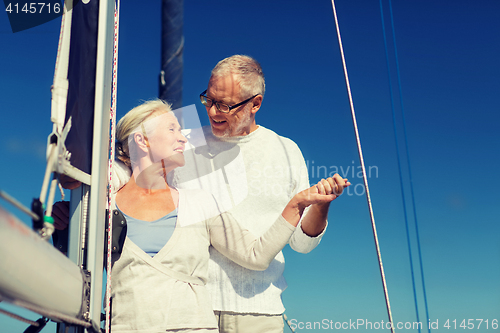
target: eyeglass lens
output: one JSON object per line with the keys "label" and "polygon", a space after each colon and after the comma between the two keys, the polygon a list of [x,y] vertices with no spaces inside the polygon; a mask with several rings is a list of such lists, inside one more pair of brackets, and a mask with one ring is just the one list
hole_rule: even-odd
{"label": "eyeglass lens", "polygon": [[224,112],[228,112],[229,110],[229,106],[225,104],[217,102],[215,102],[211,99],[205,96],[201,96],[201,101],[205,106],[209,108],[215,103],[216,106],[219,111]]}

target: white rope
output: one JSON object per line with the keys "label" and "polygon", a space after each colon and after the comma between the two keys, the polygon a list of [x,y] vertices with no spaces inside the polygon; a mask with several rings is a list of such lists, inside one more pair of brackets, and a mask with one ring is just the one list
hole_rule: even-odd
{"label": "white rope", "polygon": [[[81,264],[80,266],[83,268],[85,264],[84,261],[84,253],[87,246],[88,236],[88,221],[89,199],[90,191],[88,189],[84,191],[83,197],[81,199],[81,227],[80,231],[81,235],[80,243],[80,247],[78,250],[78,259],[77,263],[80,262]],[[87,186],[86,184],[81,186]]]}
{"label": "white rope", "polygon": [[350,86],[349,80],[343,48],[337,16],[334,0],[331,0],[337,33],[343,67],[347,89],[351,112],[358,150],[363,177],[369,211],[374,239],[378,258],[381,277],[389,320],[391,323],[391,332],[394,332],[393,321],[387,288],[386,280],[382,261],[380,248],[377,234],[376,227],[372,205],[368,185],[366,171],[361,146],[359,134]]}
{"label": "white rope", "polygon": [[293,333],[295,333],[295,329],[291,327],[291,324],[290,319],[289,321],[286,315],[286,314],[283,313],[283,318],[285,322],[289,328],[292,332]]}
{"label": "white rope", "polygon": [[20,210],[31,217],[33,219],[37,221],[39,220],[39,217],[21,203],[11,196],[2,190],[0,190],[0,197],[7,201]]}
{"label": "white rope", "polygon": [[39,199],[42,205],[46,202],[45,201],[49,187],[50,179],[51,175],[54,170],[53,168],[54,164],[57,160],[58,156],[57,155],[57,146],[54,144],[50,144],[48,148],[47,160],[47,164],[43,180],[42,187],[40,193]]}
{"label": "white rope", "polygon": [[39,325],[39,323],[22,317],[15,314],[11,312],[7,311],[3,309],[0,309],[0,313],[4,314],[12,318],[30,325],[38,327]]}
{"label": "white rope", "polygon": [[54,124],[53,132],[58,133],[62,133],[66,114],[66,104],[68,89],[68,81],[67,77],[69,62],[69,55],[72,20],[72,16],[73,0],[64,1],[64,8],[61,22],[61,26],[55,65],[54,78],[52,89],[51,112],[51,120]]}
{"label": "white rope", "polygon": [[113,162],[115,157],[116,109],[117,81],[118,42],[119,26],[119,20],[120,0],[115,2],[114,31],[114,44],[113,67],[112,92],[112,102],[110,112],[110,151],[108,165],[109,176],[108,181],[108,227],[107,250],[106,285],[105,302],[106,306],[105,321],[105,332],[110,333],[110,314],[111,306],[110,302],[111,288],[111,275],[112,233],[112,213],[111,198],[113,189],[111,185],[113,172],[112,171]]}

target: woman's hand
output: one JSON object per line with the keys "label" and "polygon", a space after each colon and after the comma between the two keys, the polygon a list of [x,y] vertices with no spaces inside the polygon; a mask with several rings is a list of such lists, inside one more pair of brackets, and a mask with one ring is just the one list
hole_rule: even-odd
{"label": "woman's hand", "polygon": [[340,175],[336,174],[334,176],[326,179],[323,179],[315,185],[296,194],[284,209],[282,216],[290,223],[295,226],[297,225],[304,210],[307,207],[314,204],[323,205],[329,205],[329,203],[339,197],[342,193],[345,187],[352,185],[348,180],[343,178]]}

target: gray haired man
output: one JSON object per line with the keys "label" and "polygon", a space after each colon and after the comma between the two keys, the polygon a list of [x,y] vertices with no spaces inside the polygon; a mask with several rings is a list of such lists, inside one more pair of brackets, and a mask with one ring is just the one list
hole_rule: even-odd
{"label": "gray haired man", "polygon": [[[213,193],[222,209],[231,213],[239,222],[256,236],[262,235],[277,218],[290,199],[298,192],[310,187],[306,166],[301,151],[293,141],[256,124],[255,115],[261,108],[265,91],[265,79],[260,64],[250,56],[235,55],[219,62],[213,70],[207,88],[199,97],[206,108],[211,125],[203,129],[207,145],[190,150],[190,154],[186,154],[186,166],[178,169],[170,176],[174,186],[181,188],[202,188]],[[281,294],[287,286],[283,276],[284,268],[284,258],[281,251],[265,271],[251,271],[232,262],[211,247],[210,251],[209,280],[207,286],[211,294],[214,309],[219,325],[219,332],[283,332],[282,314],[285,310],[281,300]],[[290,241],[291,248],[302,253],[308,253],[318,245],[326,229],[329,204],[309,206]],[[341,193],[344,187],[351,184],[337,174],[329,182],[324,180],[318,186],[335,188],[335,193]]]}

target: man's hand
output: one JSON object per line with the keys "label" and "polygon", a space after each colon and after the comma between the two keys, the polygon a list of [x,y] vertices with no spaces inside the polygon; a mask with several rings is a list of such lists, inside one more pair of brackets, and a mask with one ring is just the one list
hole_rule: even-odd
{"label": "man's hand", "polygon": [[[302,221],[302,229],[304,233],[311,237],[315,237],[323,232],[326,226],[326,222],[331,201],[333,201],[341,195],[345,187],[352,185],[348,180],[343,178],[336,173],[333,177],[321,180],[318,184],[306,190],[311,193],[311,197],[315,196],[319,196],[315,202],[310,202],[311,207]],[[302,208],[301,215],[303,210]]]}
{"label": "man's hand", "polygon": [[334,176],[326,179],[322,179],[316,186],[318,189],[318,193],[324,195],[333,194],[336,196],[333,200],[340,196],[343,192],[344,189],[352,184],[347,179],[343,179],[339,174],[335,174]]}
{"label": "man's hand", "polygon": [[66,189],[72,190],[78,188],[80,185],[81,187],[81,182],[69,177],[66,175],[61,174],[59,177],[59,181],[62,187]]}
{"label": "man's hand", "polygon": [[284,209],[282,216],[291,224],[295,226],[297,225],[306,207],[313,205],[308,215],[312,213],[313,218],[308,219],[309,221],[302,224],[302,227],[305,233],[311,236],[319,235],[326,225],[326,217],[330,202],[334,200],[340,196],[344,188],[352,184],[347,179],[343,179],[340,175],[336,174],[331,178],[323,179],[315,185],[296,194]]}
{"label": "man's hand", "polygon": [[336,174],[334,176],[326,179],[323,179],[315,185],[297,194],[297,198],[299,202],[299,205],[303,206],[303,208],[313,204],[328,205],[332,201],[339,197],[342,193],[345,187],[352,185],[347,179],[343,179],[340,175]]}
{"label": "man's hand", "polygon": [[54,203],[52,210],[52,216],[54,219],[54,227],[59,230],[63,230],[67,228],[69,223],[69,202],[67,201],[61,201]]}

